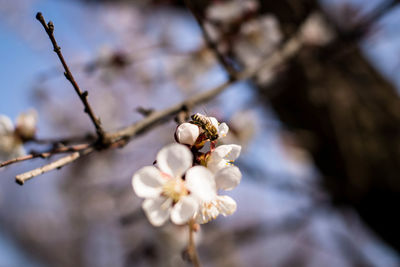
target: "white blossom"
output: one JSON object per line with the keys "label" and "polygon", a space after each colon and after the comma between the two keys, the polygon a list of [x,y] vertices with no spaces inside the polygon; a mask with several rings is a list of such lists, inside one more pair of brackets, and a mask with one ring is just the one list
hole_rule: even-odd
{"label": "white blossom", "polygon": [[[207,131],[211,123],[218,131],[218,137],[225,137],[230,128],[224,123],[219,123],[216,118],[197,114],[190,123],[184,123],[178,126],[175,133],[175,139],[182,144],[172,144],[165,147],[158,152],[156,161],[158,166],[146,166],[137,171],[133,176],[132,181],[133,189],[138,196],[145,198],[142,207],[151,224],[155,226],[162,226],[170,217],[173,224],[182,225],[193,219],[200,223],[206,223],[220,215],[226,216],[236,212],[236,202],[231,197],[217,194],[219,190],[232,190],[240,183],[242,175],[238,167],[232,165],[239,155],[242,148],[238,145],[222,145],[215,148],[215,144],[210,146],[211,152],[206,153],[195,150],[191,151],[186,145],[197,145],[202,146],[206,140],[211,139],[208,134],[202,135]],[[202,164],[196,166],[193,164]]]}
{"label": "white blossom", "polygon": [[248,12],[255,11],[258,7],[258,2],[253,0],[232,0],[234,1],[217,2],[209,6],[210,7],[206,11],[206,15],[209,20],[220,21],[226,23],[232,23],[240,18]]}
{"label": "white blossom", "polygon": [[233,162],[239,157],[241,150],[241,146],[233,144],[229,144],[231,145],[223,145],[216,147],[214,151],[213,150],[207,160],[207,168],[211,170],[214,173],[216,173],[222,169],[229,166],[232,166]]}
{"label": "white blossom", "polygon": [[[275,51],[280,44],[283,37],[279,27],[279,21],[273,15],[264,15],[248,21],[242,25],[239,38],[235,43],[233,49],[240,61],[248,68],[253,68],[257,66],[261,63],[261,59],[265,58]],[[272,80],[275,74],[267,67],[263,67],[258,70],[257,79],[257,83],[266,84]]]}
{"label": "white blossom", "polygon": [[16,130],[18,134],[21,138],[25,140],[32,139],[34,136],[36,132],[36,128],[38,117],[36,110],[31,109],[26,112],[20,113],[16,120]]}
{"label": "white blossom", "polygon": [[188,170],[186,177],[187,188],[188,188],[193,196],[197,199],[199,203],[199,207],[198,211],[196,215],[196,221],[201,224],[207,223],[207,222],[216,218],[220,214],[224,216],[230,215],[236,211],[236,203],[231,197],[227,196],[219,196],[216,191],[223,188],[218,188],[214,175],[211,171],[206,168],[202,166],[196,166]]}
{"label": "white blossom", "polygon": [[310,15],[306,21],[301,28],[301,37],[303,42],[310,45],[322,46],[327,44],[333,40],[334,36],[334,32],[332,28],[323,16],[322,14],[317,12]]}
{"label": "white blossom", "polygon": [[25,154],[25,151],[23,147],[21,139],[16,135],[15,135],[13,123],[9,117],[0,114],[0,161],[3,161],[21,156]]}
{"label": "white blossom", "polygon": [[192,166],[193,157],[190,151],[186,146],[179,144],[171,144],[160,150],[157,155],[157,162],[158,168],[151,166],[144,167],[136,172],[132,179],[133,189],[138,196],[145,198],[142,207],[151,224],[155,226],[162,226],[170,216],[173,223],[177,224],[183,224],[193,217],[198,207],[198,203],[193,196],[189,195],[189,192],[185,186],[185,182],[182,178],[183,174]]}
{"label": "white blossom", "polygon": [[242,110],[235,113],[231,118],[229,122],[231,129],[233,129],[232,133],[230,134],[223,140],[224,144],[228,144],[232,143],[241,145],[243,149],[247,147],[252,140],[258,129],[258,125],[260,124],[258,120],[259,120],[257,116],[253,111],[247,110]]}

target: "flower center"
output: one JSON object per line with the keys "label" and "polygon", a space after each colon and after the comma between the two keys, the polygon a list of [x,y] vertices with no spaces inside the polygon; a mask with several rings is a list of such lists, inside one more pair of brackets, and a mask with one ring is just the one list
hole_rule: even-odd
{"label": "flower center", "polygon": [[172,178],[174,179],[169,179],[163,186],[162,190],[162,194],[167,197],[172,199],[174,203],[178,202],[181,197],[187,195],[188,195],[188,191],[185,187],[184,185],[184,181],[180,178]]}

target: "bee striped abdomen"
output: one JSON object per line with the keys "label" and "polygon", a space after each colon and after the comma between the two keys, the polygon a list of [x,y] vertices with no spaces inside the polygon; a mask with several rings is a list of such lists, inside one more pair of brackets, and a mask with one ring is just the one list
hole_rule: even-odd
{"label": "bee striped abdomen", "polygon": [[211,121],[208,117],[198,113],[195,114],[191,116],[192,120],[192,124],[193,123],[201,127],[204,131],[207,137],[212,141],[216,140],[218,137],[218,132],[217,128],[213,125]]}

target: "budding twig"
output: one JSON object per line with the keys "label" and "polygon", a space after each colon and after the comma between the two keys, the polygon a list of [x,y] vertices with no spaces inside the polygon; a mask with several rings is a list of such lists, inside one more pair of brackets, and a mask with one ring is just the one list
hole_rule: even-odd
{"label": "budding twig", "polygon": [[82,102],[84,106],[84,112],[88,114],[94,126],[95,126],[96,132],[100,140],[103,140],[104,135],[104,131],[101,126],[100,120],[95,116],[94,112],[87,99],[88,95],[87,91],[82,92],[79,86],[75,80],[61,52],[61,47],[59,47],[54,36],[54,25],[50,20],[47,24],[41,12],[37,12],[36,18],[42,25],[48,35],[48,36],[52,43],[54,52],[56,53],[65,71],[64,75],[66,78],[72,85]]}
{"label": "budding twig", "polygon": [[80,152],[75,152],[67,156],[61,158],[51,163],[35,169],[16,176],[16,182],[21,185],[23,185],[25,181],[26,181],[34,177],[45,173],[55,169],[58,169],[74,161],[80,157],[87,154],[91,153],[94,149],[92,148],[88,148]]}

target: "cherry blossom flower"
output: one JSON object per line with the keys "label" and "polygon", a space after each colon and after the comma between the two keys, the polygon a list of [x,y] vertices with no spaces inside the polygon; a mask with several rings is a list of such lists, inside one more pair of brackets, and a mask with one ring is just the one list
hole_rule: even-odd
{"label": "cherry blossom flower", "polygon": [[10,118],[4,115],[0,115],[0,161],[4,161],[13,158],[24,155],[25,151],[22,144],[22,141],[19,136],[15,134],[14,126]]}
{"label": "cherry blossom flower", "polygon": [[[206,223],[216,218],[220,214],[224,216],[230,215],[236,211],[236,202],[230,197],[225,195],[220,197],[217,193],[217,190],[224,188],[219,188],[213,173],[203,166],[195,166],[187,171],[186,178],[187,187],[191,192],[194,197],[199,201],[199,208],[196,217],[196,221],[201,224]],[[222,178],[228,180],[232,178],[231,176],[227,175]],[[232,184],[229,180],[225,182]]]}
{"label": "cherry blossom flower", "polygon": [[[160,150],[157,155],[157,162],[158,168],[151,166],[144,167],[136,172],[132,179],[133,189],[138,196],[145,198],[142,207],[151,224],[155,226],[161,226],[171,217],[172,222],[176,224],[183,224],[193,217],[198,207],[198,202],[190,195],[185,185],[186,182],[182,179],[183,174],[192,166],[193,157],[190,151],[186,146],[179,144],[171,144]],[[191,177],[188,173],[185,177]]]}
{"label": "cherry blossom flower", "polygon": [[[157,166],[146,166],[137,171],[133,176],[132,181],[133,189],[138,196],[145,198],[142,207],[151,224],[155,226],[162,226],[170,217],[173,224],[182,225],[193,219],[202,224],[214,219],[219,215],[228,216],[236,211],[236,202],[231,197],[217,194],[219,190],[232,190],[240,183],[242,175],[238,167],[232,164],[240,154],[241,146],[237,145],[222,145],[215,148],[215,142],[206,131],[213,126],[218,130],[218,138],[225,137],[230,128],[224,123],[219,123],[215,117],[208,117],[197,113],[192,122],[182,124],[177,127],[174,138],[181,144],[171,144],[160,150],[157,155]],[[197,151],[207,140],[211,141],[210,152],[205,153]],[[197,149],[191,150],[186,146],[196,146]],[[213,135],[216,129],[212,129]]]}
{"label": "cherry blossom flower", "polygon": [[35,136],[38,117],[36,110],[31,109],[26,112],[20,113],[16,120],[16,131],[19,136],[24,140],[29,140],[33,138]]}
{"label": "cherry blossom flower", "polygon": [[217,147],[216,147],[214,151],[212,151],[207,160],[207,168],[211,170],[214,173],[216,173],[222,169],[229,166],[232,166],[234,161],[239,157],[241,150],[241,146],[233,144],[229,144],[231,145],[221,145]]}

